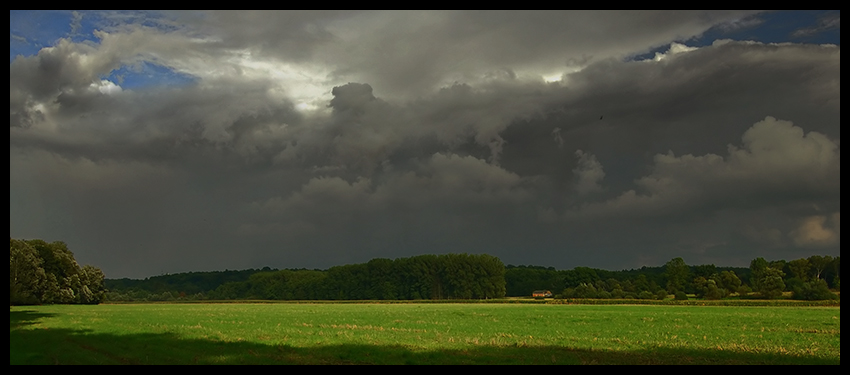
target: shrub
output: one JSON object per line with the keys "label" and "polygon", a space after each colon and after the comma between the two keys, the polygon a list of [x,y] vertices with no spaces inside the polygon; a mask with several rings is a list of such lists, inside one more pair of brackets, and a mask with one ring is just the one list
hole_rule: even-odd
{"label": "shrub", "polygon": [[574,289],[573,298],[597,298],[598,294],[597,289],[591,284],[582,283]]}
{"label": "shrub", "polygon": [[677,291],[674,296],[674,299],[677,300],[688,300],[688,299],[687,295],[683,292],[681,291]]}
{"label": "shrub", "polygon": [[653,299],[656,297],[655,296],[652,292],[645,290],[643,291],[642,291],[637,295],[638,299]]}
{"label": "shrub", "polygon": [[612,298],[621,299],[625,298],[626,294],[622,289],[615,289],[611,292]]}
{"label": "shrub", "polygon": [[803,284],[793,290],[793,299],[802,300],[831,300],[838,299],[838,296],[830,291],[825,280],[817,279],[812,281],[803,283]]}
{"label": "shrub", "polygon": [[710,285],[708,289],[705,293],[703,297],[704,299],[715,300],[723,298],[726,294],[726,293],[725,289],[719,288],[713,285]]}

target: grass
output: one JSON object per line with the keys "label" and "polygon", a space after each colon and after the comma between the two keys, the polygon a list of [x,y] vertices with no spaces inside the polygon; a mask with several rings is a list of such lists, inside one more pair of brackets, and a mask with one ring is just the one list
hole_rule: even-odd
{"label": "grass", "polygon": [[10,314],[10,364],[840,364],[840,307],[622,306],[489,304],[127,304],[123,305],[11,307]]}

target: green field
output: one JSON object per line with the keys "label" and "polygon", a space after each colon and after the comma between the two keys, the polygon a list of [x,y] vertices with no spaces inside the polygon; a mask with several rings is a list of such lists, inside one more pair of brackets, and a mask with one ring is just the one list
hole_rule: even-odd
{"label": "green field", "polygon": [[623,306],[478,304],[130,304],[126,305],[63,305],[11,307],[10,312],[10,364],[840,364],[840,308],[669,306]]}

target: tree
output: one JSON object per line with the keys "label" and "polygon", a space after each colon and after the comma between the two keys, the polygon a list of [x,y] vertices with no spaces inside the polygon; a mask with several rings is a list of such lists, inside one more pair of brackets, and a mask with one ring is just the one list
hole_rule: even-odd
{"label": "tree", "polygon": [[598,290],[591,284],[582,283],[573,290],[572,295],[573,298],[598,298]]}
{"label": "tree", "polygon": [[631,289],[625,289],[636,294],[643,291],[650,290],[651,286],[645,274],[639,274],[634,280],[631,284]]}
{"label": "tree", "polygon": [[805,258],[801,258],[799,259],[791,261],[787,263],[789,269],[793,276],[799,279],[804,282],[808,281],[811,267],[809,260]]}
{"label": "tree", "polygon": [[822,273],[829,265],[834,259],[830,256],[822,256],[814,255],[810,257],[809,256],[808,260],[812,268],[815,272],[816,279],[820,279]]}
{"label": "tree", "polygon": [[816,279],[804,283],[801,287],[797,288],[793,291],[793,298],[800,300],[831,300],[838,299],[838,296],[830,291],[826,281],[822,279]]}
{"label": "tree", "polygon": [[74,259],[73,254],[64,242],[58,242],[48,243],[42,240],[18,240],[10,239],[10,300],[12,304],[49,303],[99,303],[103,298],[105,291],[103,273],[97,268],[90,266],[81,268]]}
{"label": "tree", "polygon": [[830,264],[830,265],[824,272],[824,277],[828,282],[831,287],[837,290],[840,290],[840,256],[836,256]]}
{"label": "tree", "polygon": [[718,286],[730,292],[736,292],[741,288],[742,282],[735,272],[731,271],[724,271],[719,274]]}
{"label": "tree", "polygon": [[34,304],[40,302],[40,296],[43,285],[47,280],[46,274],[41,266],[43,262],[35,249],[24,241],[16,240],[10,238],[10,302],[12,305],[23,304]]}
{"label": "tree", "polygon": [[713,264],[709,264],[707,265],[699,265],[694,267],[693,270],[694,277],[703,277],[707,279],[713,275],[717,273],[717,267]]}
{"label": "tree", "polygon": [[100,269],[89,265],[84,265],[81,271],[81,279],[86,290],[88,290],[88,297],[81,303],[92,304],[97,304],[103,301],[106,290],[104,284],[105,276]]}
{"label": "tree", "polygon": [[769,266],[766,260],[761,257],[755,258],[757,259],[752,260],[750,265],[751,275],[750,282],[753,289],[757,291],[759,290],[759,282],[765,271]]}
{"label": "tree", "polygon": [[759,277],[756,291],[760,293],[765,298],[772,299],[780,296],[785,289],[785,284],[782,278],[785,276],[784,272],[774,268],[768,267],[761,272]]}
{"label": "tree", "polygon": [[697,296],[706,299],[718,299],[722,298],[726,296],[726,289],[719,288],[714,278],[710,279],[707,279],[701,276],[694,279],[694,286],[697,291]]}
{"label": "tree", "polygon": [[595,269],[584,267],[576,267],[572,270],[564,272],[564,285],[570,288],[574,288],[582,284],[592,284],[596,281],[601,279],[598,275]]}
{"label": "tree", "polygon": [[374,298],[392,300],[397,299],[397,295],[396,290],[398,289],[395,283],[395,275],[398,275],[394,268],[393,261],[385,258],[376,258],[371,260],[367,264],[368,273],[369,275],[370,293]]}
{"label": "tree", "polygon": [[682,258],[675,258],[668,262],[665,267],[665,275],[667,279],[667,284],[666,289],[669,293],[674,294],[678,291],[684,291],[686,281],[688,280],[689,268]]}

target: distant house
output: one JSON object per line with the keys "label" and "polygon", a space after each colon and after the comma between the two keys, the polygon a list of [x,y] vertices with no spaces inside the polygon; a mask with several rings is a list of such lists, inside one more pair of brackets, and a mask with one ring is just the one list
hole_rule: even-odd
{"label": "distant house", "polygon": [[537,291],[533,291],[533,298],[552,298],[553,294],[548,290],[535,290]]}

